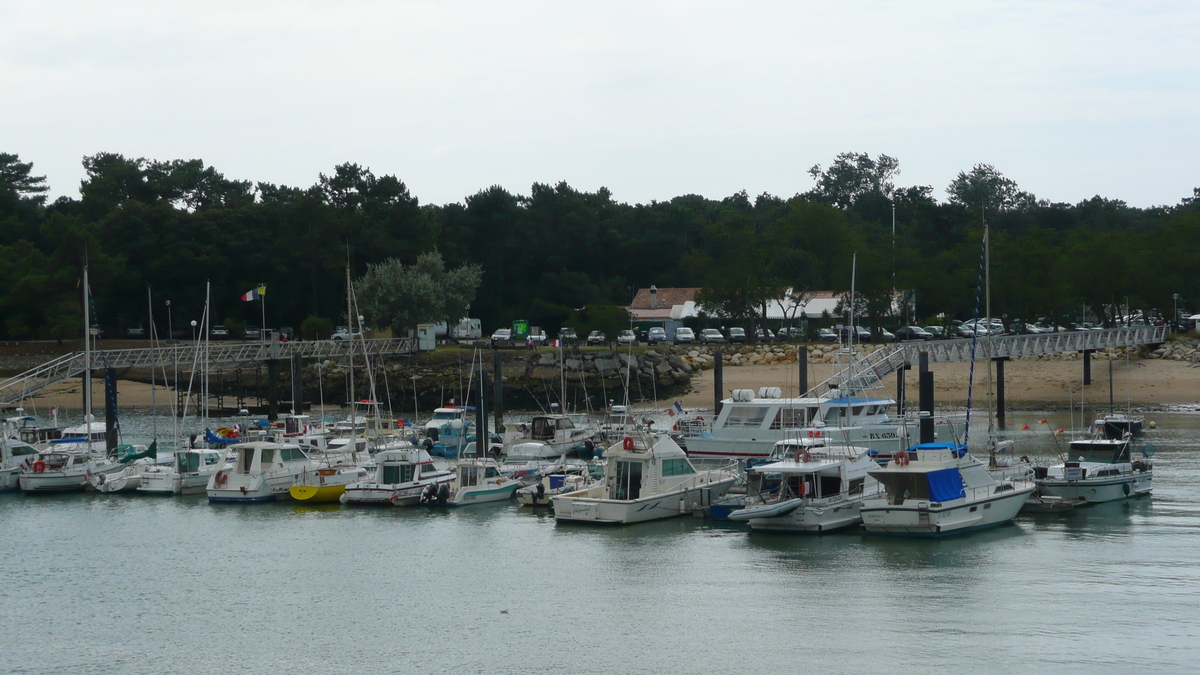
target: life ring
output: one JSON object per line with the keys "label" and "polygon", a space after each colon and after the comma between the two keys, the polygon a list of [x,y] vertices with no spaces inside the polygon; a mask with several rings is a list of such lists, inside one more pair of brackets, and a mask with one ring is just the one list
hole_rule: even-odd
{"label": "life ring", "polygon": [[39,460],[33,463],[32,468],[35,473],[43,473],[46,469],[46,464],[44,460]]}
{"label": "life ring", "polygon": [[224,485],[227,480],[227,474],[222,470],[220,470],[215,474],[214,481],[216,485]]}
{"label": "life ring", "polygon": [[905,466],[909,464],[909,454],[904,450],[898,450],[893,456],[893,463],[898,466]]}
{"label": "life ring", "polygon": [[802,449],[798,449],[795,454],[795,461],[799,463],[805,463],[811,461],[811,454],[809,451]]}
{"label": "life ring", "polygon": [[634,439],[628,436],[623,439],[623,446],[624,450],[630,451],[634,449]]}

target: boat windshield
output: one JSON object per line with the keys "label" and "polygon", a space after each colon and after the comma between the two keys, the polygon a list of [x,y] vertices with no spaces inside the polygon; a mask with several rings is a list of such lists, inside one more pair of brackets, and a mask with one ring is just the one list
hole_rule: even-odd
{"label": "boat windshield", "polygon": [[1129,461],[1129,443],[1096,443],[1085,441],[1071,442],[1069,454],[1070,459],[1085,462],[1110,463],[1125,462]]}
{"label": "boat windshield", "polygon": [[199,470],[200,457],[198,452],[185,452],[176,455],[176,469],[179,473],[196,472]]}
{"label": "boat windshield", "polygon": [[458,419],[462,417],[462,411],[440,411],[434,413],[433,420],[447,420]]}
{"label": "boat windshield", "polygon": [[397,484],[410,482],[414,480],[415,466],[411,464],[403,464],[401,465],[384,465],[382,468],[382,478],[381,483],[386,484]]}
{"label": "boat windshield", "polygon": [[738,406],[731,409],[725,422],[725,426],[730,427],[760,427],[766,417],[769,406]]}

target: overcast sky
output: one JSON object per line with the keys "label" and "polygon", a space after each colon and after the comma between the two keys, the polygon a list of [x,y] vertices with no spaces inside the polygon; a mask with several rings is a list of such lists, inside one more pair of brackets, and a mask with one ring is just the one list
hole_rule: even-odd
{"label": "overcast sky", "polygon": [[47,177],[54,194],[78,197],[82,156],[104,151],[156,160],[201,158],[228,177],[307,187],[339,163],[354,162],[402,179],[422,202],[452,203],[494,183],[526,195],[532,182],[566,182],[585,191],[607,186],[619,202],[642,203],[693,193],[717,199],[741,190],[787,197],[813,187],[806,170],[845,151],[889,154],[900,160],[899,185],[933,185],[939,198],[959,171],[987,162],[1040,198],[1073,203],[1097,194],[1138,205],[1175,204],[1200,184],[1200,6],[1198,2],[828,2],[418,2],[206,0],[202,2],[38,0],[0,3],[0,151],[17,153]]}

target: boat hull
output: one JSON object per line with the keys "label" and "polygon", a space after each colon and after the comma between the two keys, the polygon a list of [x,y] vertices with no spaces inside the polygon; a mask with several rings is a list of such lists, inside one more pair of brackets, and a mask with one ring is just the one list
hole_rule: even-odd
{"label": "boat hull", "polygon": [[1147,495],[1152,491],[1152,471],[1138,473],[1124,474],[1114,477],[1073,481],[1047,478],[1035,480],[1039,494],[1067,499],[1079,499],[1088,504],[1102,503]]}
{"label": "boat hull", "polygon": [[794,510],[789,513],[773,517],[752,518],[748,519],[748,525],[752,530],[808,533],[822,533],[831,532],[859,525],[862,521],[858,504],[847,500],[838,504],[821,507],[813,507],[805,506]]}
{"label": "boat hull", "polygon": [[951,503],[940,504],[933,502],[910,500],[898,505],[887,503],[886,499],[866,500],[860,509],[864,528],[869,532],[880,534],[926,537],[948,536],[1008,523],[1016,516],[1035,487],[1030,485],[1012,490],[988,498],[976,500],[955,500]]}
{"label": "boat hull", "polygon": [[501,484],[492,484],[481,486],[474,486],[461,488],[453,493],[446,503],[451,506],[464,506],[474,504],[502,501],[511,499],[516,491],[520,486],[520,482],[513,480],[508,480]]}
{"label": "boat hull", "polygon": [[325,503],[338,501],[346,489],[346,485],[322,485],[318,486],[308,485],[296,485],[289,488],[289,495],[293,500],[309,503]]}
{"label": "boat hull", "polygon": [[734,475],[688,488],[634,500],[615,500],[582,496],[586,491],[557,496],[553,500],[554,511],[556,520],[605,524],[626,524],[670,518],[709,508],[715,502],[721,499],[737,480]]}

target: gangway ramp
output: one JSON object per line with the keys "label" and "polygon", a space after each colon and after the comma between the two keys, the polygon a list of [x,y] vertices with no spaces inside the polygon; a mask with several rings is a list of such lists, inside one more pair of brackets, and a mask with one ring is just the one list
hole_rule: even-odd
{"label": "gangway ramp", "polygon": [[193,363],[212,365],[259,362],[277,359],[289,359],[298,354],[305,359],[345,358],[352,348],[355,355],[396,355],[414,353],[416,346],[415,338],[399,338],[307,341],[197,344],[193,343],[168,345],[150,348],[92,351],[90,364],[86,362],[84,351],[63,355],[25,372],[0,382],[0,405],[10,405],[56,383],[81,374],[85,369],[92,370],[108,367],[119,369],[161,367],[175,363],[189,368]]}
{"label": "gangway ramp", "polygon": [[810,395],[828,395],[835,389],[841,392],[855,392],[876,387],[883,378],[903,367],[916,363],[921,352],[927,353],[930,363],[941,363],[1034,355],[1062,353],[1075,351],[1082,352],[1165,342],[1167,330],[1166,326],[1136,326],[1097,330],[981,337],[976,340],[960,339],[906,342],[884,346],[861,360],[846,364],[830,378],[810,389]]}

